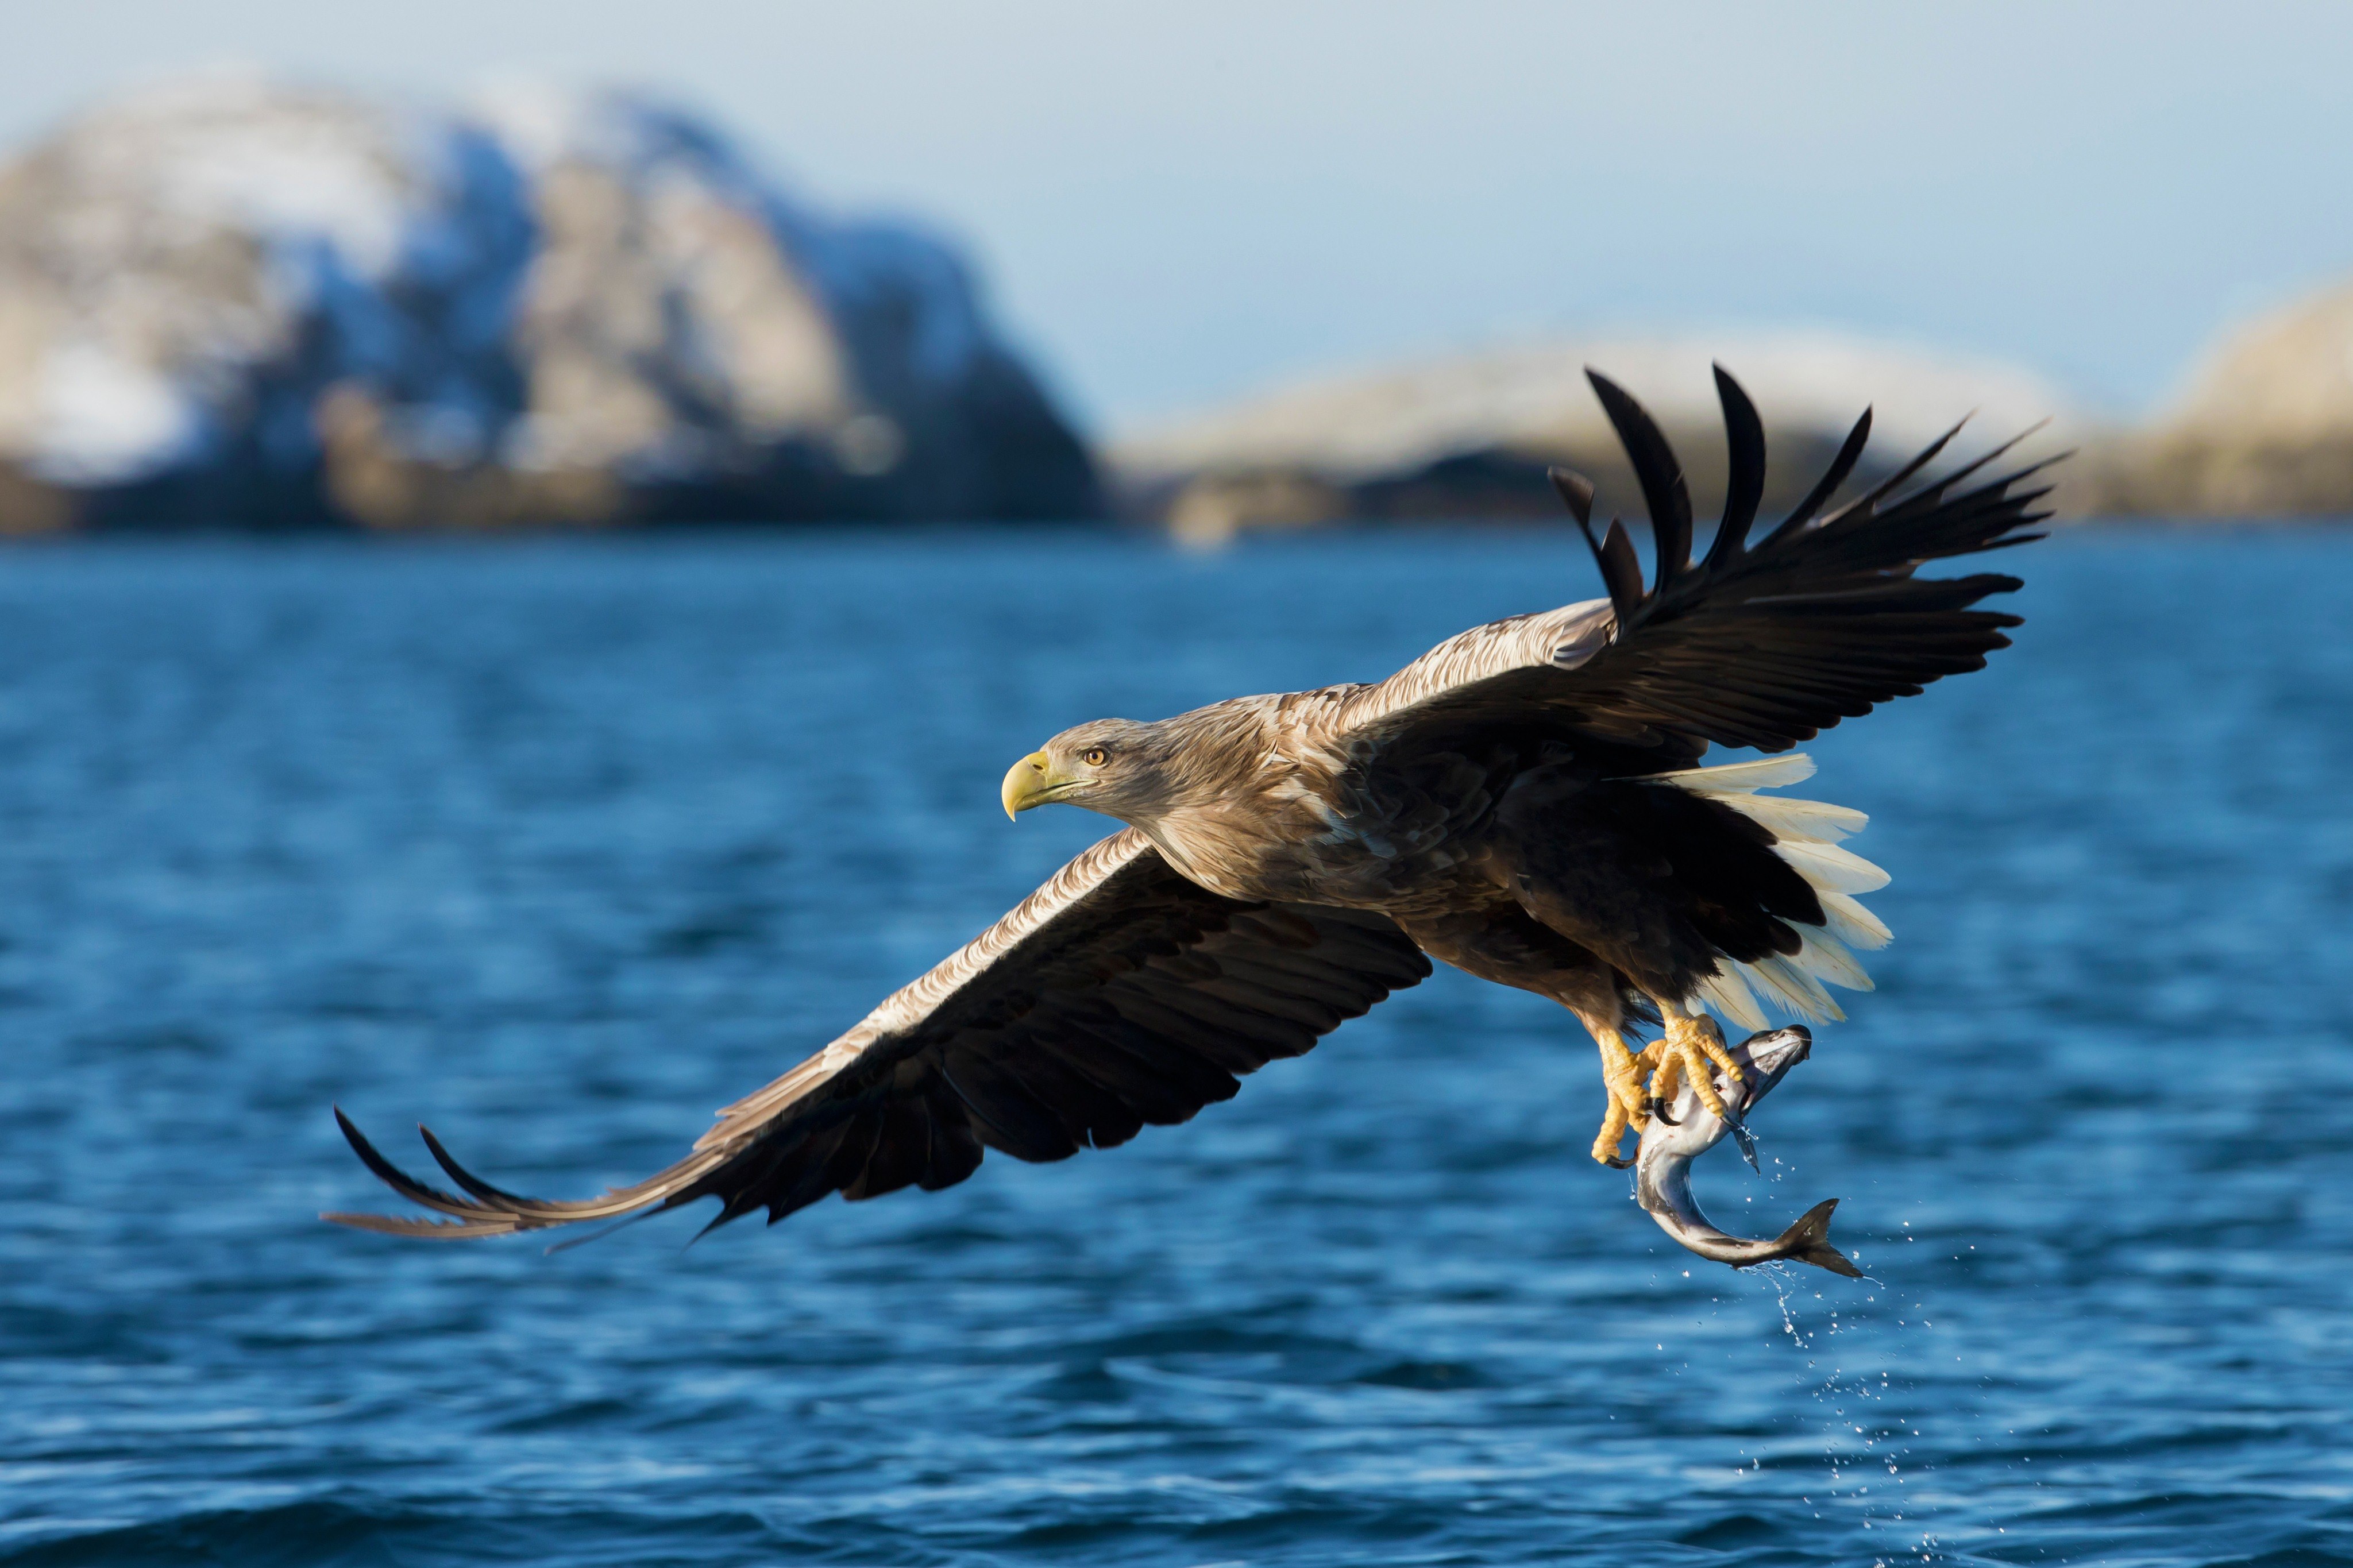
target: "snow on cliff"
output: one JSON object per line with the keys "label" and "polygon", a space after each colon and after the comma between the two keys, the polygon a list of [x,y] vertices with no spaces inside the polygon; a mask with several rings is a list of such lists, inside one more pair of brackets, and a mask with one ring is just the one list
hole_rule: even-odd
{"label": "snow on cliff", "polygon": [[396,526],[608,519],[632,515],[1066,515],[1092,506],[1092,475],[1082,445],[987,322],[961,263],[939,243],[898,228],[836,223],[791,205],[707,124],[629,95],[514,90],[456,114],[222,76],[158,88],[87,115],[0,173],[0,455],[18,498],[54,491],[51,521],[311,521],[335,514]]}

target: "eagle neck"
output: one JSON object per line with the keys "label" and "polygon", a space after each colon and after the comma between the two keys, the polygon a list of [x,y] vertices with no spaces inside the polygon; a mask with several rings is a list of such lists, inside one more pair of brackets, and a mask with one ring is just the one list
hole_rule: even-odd
{"label": "eagle neck", "polygon": [[1169,763],[1164,765],[1162,795],[1153,810],[1129,818],[1180,874],[1209,890],[1239,900],[1267,897],[1260,884],[1267,850],[1269,743],[1265,708],[1270,700],[1252,698],[1220,704],[1163,721],[1172,732]]}

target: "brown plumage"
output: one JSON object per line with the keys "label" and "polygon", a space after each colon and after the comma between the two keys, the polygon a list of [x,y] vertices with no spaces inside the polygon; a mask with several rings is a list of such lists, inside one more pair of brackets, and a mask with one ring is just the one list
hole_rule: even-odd
{"label": "brown plumage", "polygon": [[[1472,628],[1380,682],[1232,700],[1160,721],[1101,721],[1065,731],[1007,775],[1008,811],[1064,800],[1126,822],[984,933],[778,1080],[727,1110],[684,1160],[643,1183],[579,1203],[524,1199],[474,1178],[427,1134],[429,1150],[465,1196],[429,1187],[393,1167],[337,1112],[361,1159],[393,1188],[445,1220],[333,1214],[338,1222],[409,1235],[480,1237],[719,1200],[718,1224],[762,1208],[775,1220],[834,1191],[851,1200],[962,1181],[991,1147],[1029,1161],[1054,1160],[1188,1118],[1271,1058],[1302,1054],[1327,1031],[1429,973],[1428,955],[1563,1003],[1599,1042],[1610,1099],[1595,1157],[1614,1160],[1620,1138],[1687,1076],[1707,1100],[1723,1038],[1703,1008],[1761,1028],[1757,990],[1791,1013],[1837,1016],[1823,984],[1869,985],[1848,949],[1883,943],[1886,930],[1853,899],[1885,878],[1837,842],[1862,826],[1859,812],[1758,794],[1811,772],[1802,756],[1694,768],[1711,744],[1780,752],[1844,718],[1983,663],[2018,617],[1973,606],[2020,584],[2002,574],[1918,579],[1922,563],[2031,540],[2038,465],[1978,479],[1998,450],[1934,481],[1918,479],[1949,435],[1864,496],[1820,515],[1862,454],[1869,415],[1798,511],[1751,542],[1765,456],[1761,421],[1736,383],[1717,372],[1732,456],[1726,511],[1704,558],[1694,561],[1692,505],[1672,449],[1638,403],[1601,375],[1591,379],[1640,478],[1657,552],[1649,585],[1622,523],[1593,540],[1589,484],[1555,476],[1594,550],[1609,597]],[[1625,1031],[1646,1020],[1664,1037],[1635,1053]]]}

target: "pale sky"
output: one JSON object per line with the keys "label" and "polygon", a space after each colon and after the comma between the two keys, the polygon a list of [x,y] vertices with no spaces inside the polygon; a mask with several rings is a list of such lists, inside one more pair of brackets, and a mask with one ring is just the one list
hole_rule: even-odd
{"label": "pale sky", "polygon": [[826,5],[709,0],[81,0],[16,9],[0,60],[0,144],[17,146],[97,96],[193,65],[256,64],[311,80],[449,99],[501,77],[647,86],[709,112],[800,195],[836,211],[913,216],[968,248],[1009,329],[1089,424],[1109,429],[1314,373],[1549,332],[1828,326],[2020,361],[2095,407],[2127,414],[2160,404],[2224,325],[2353,270],[2353,8],[2340,0],[2175,4],[1588,4],[1049,0],[839,0]]}

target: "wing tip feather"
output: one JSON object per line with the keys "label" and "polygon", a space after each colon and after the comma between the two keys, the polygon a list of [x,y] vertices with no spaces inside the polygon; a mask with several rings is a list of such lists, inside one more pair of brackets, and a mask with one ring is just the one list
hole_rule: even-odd
{"label": "wing tip feather", "polygon": [[1556,492],[1581,526],[1589,528],[1592,506],[1597,493],[1593,481],[1577,471],[1562,467],[1552,467],[1547,469],[1547,477]]}

